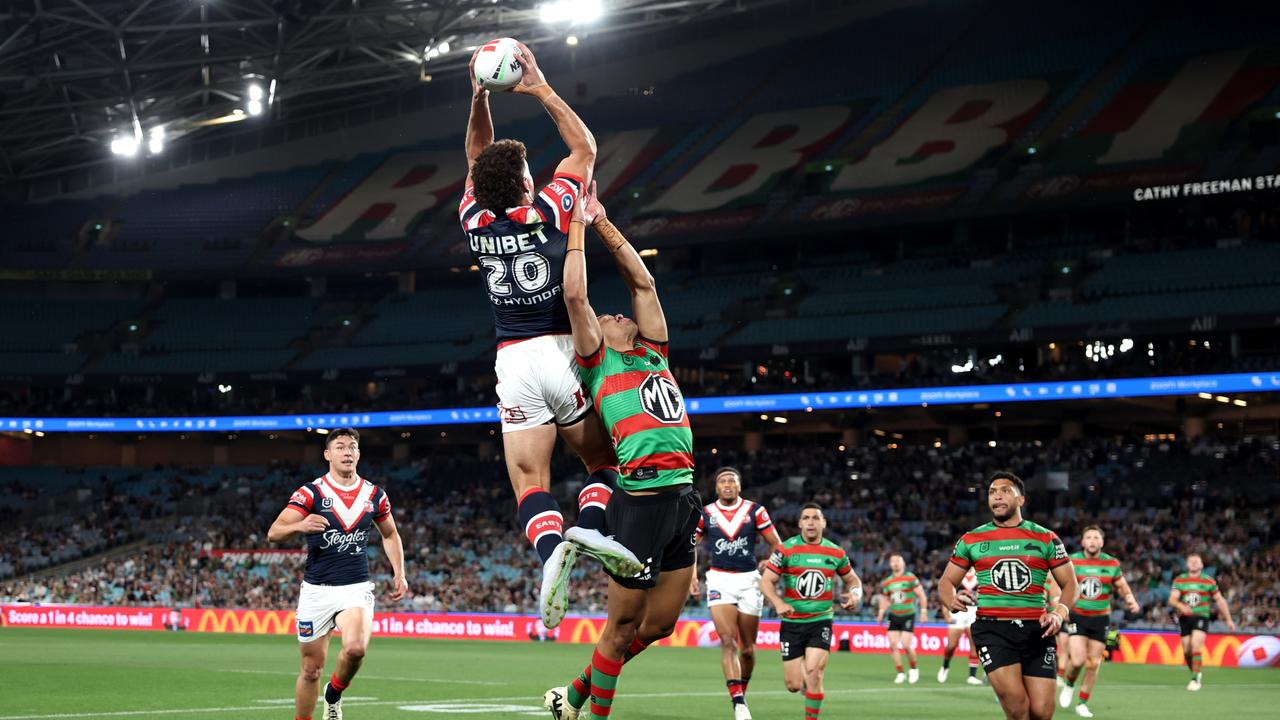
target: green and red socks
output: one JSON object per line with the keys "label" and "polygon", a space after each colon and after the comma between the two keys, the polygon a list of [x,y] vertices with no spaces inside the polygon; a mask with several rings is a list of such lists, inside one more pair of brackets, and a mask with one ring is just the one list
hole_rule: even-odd
{"label": "green and red socks", "polygon": [[917,661],[913,659],[909,661],[909,667],[912,669],[917,669]]}
{"label": "green and red socks", "polygon": [[[590,663],[567,687],[566,701],[575,708],[581,709],[590,695],[592,667]],[[648,645],[637,638],[632,643],[624,654],[622,664],[628,662],[645,649]]]}
{"label": "green and red socks", "polygon": [[1083,691],[1079,693],[1078,700],[1078,705],[1086,705],[1091,695],[1089,692],[1083,692]]}
{"label": "green and red socks", "polygon": [[1065,682],[1068,687],[1073,687],[1079,675],[1080,671],[1080,667],[1074,667],[1068,671],[1065,678]]}
{"label": "green and red socks", "polygon": [[811,693],[806,691],[804,695],[805,699],[805,720],[819,720],[822,704],[825,697],[825,693]]}
{"label": "green and red socks", "polygon": [[526,536],[537,551],[544,565],[551,556],[555,549],[563,540],[563,529],[564,521],[557,502],[550,493],[538,487],[534,487],[522,494],[518,500],[517,516]]}
{"label": "green and red socks", "polygon": [[970,677],[977,677],[978,659],[976,646],[970,643],[968,662],[969,673]]}
{"label": "green and red socks", "polygon": [[597,649],[593,654],[591,669],[590,703],[588,720],[603,720],[609,717],[616,690],[617,683],[624,661],[620,660],[612,660],[603,656]]}

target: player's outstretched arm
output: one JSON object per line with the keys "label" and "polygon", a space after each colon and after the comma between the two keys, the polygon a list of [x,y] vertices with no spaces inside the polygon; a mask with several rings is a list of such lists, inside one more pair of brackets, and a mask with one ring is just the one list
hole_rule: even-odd
{"label": "player's outstretched arm", "polygon": [[403,544],[393,517],[389,513],[386,518],[375,523],[383,539],[383,549],[393,570],[392,591],[388,599],[395,601],[404,597],[408,591],[407,579],[405,575],[404,562]]}
{"label": "player's outstretched arm", "polygon": [[474,70],[475,54],[474,52],[469,64],[471,83],[473,90],[470,113],[466,134],[465,145],[468,167],[466,187],[470,187],[473,183],[471,177],[471,169],[478,155],[494,142],[494,132],[488,99],[488,91],[477,81]]}
{"label": "player's outstretched arm", "polygon": [[589,302],[587,290],[587,274],[585,258],[585,203],[579,202],[575,204],[568,234],[568,248],[565,259],[563,288],[564,300],[568,312],[575,350],[580,356],[589,357],[601,349],[602,337],[598,318]]}
{"label": "player's outstretched arm", "polygon": [[292,507],[285,507],[270,527],[267,534],[268,542],[279,543],[288,541],[300,534],[307,534],[321,532],[328,527],[329,523],[323,516],[316,514],[306,514],[299,510]]}
{"label": "player's outstretched arm", "polygon": [[523,71],[521,82],[511,89],[515,93],[533,96],[539,100],[553,119],[562,138],[570,152],[569,156],[558,165],[557,172],[573,175],[585,182],[590,182],[593,171],[596,154],[596,143],[594,137],[583,121],[549,85],[539,67],[532,51],[522,43],[517,43],[522,53],[515,56]]}
{"label": "player's outstretched arm", "polygon": [[641,337],[657,342],[667,342],[669,337],[664,313],[658,297],[655,281],[636,250],[607,218],[607,214],[596,194],[596,186],[593,182],[583,200],[587,216],[594,218],[592,225],[612,254],[619,272],[631,293],[634,319]]}

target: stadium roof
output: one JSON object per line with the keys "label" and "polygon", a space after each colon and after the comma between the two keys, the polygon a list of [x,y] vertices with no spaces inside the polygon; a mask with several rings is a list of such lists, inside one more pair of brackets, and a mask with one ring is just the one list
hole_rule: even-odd
{"label": "stadium roof", "polygon": [[[366,105],[380,95],[407,90],[437,74],[465,69],[472,47],[496,36],[516,36],[536,48],[552,42],[562,48],[569,35],[605,36],[654,30],[775,4],[781,0],[576,0],[498,2],[493,0],[29,0],[0,4],[0,181],[33,178],[111,159],[112,153],[144,153],[159,132],[157,148],[186,136],[216,132],[219,125],[245,120],[257,110],[269,120],[302,117]],[[602,14],[596,22],[546,21],[547,5],[580,13],[594,5]]]}

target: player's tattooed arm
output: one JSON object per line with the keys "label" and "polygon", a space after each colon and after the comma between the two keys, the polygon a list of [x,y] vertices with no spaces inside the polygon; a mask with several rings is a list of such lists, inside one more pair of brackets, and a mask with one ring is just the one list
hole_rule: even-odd
{"label": "player's tattooed arm", "polygon": [[575,350],[581,357],[589,357],[601,349],[602,335],[598,318],[588,299],[585,254],[585,225],[584,212],[585,202],[575,203],[568,236],[568,248],[565,259],[563,285],[564,300],[568,313]]}
{"label": "player's tattooed arm", "polygon": [[584,122],[550,86],[542,72],[532,51],[522,43],[517,43],[522,53],[515,56],[523,71],[521,82],[511,89],[515,93],[533,96],[539,100],[552,118],[570,154],[557,168],[557,172],[570,174],[587,182],[591,181],[597,149],[595,138]]}
{"label": "player's tattooed arm", "polygon": [[1069,613],[1077,598],[1077,586],[1074,567],[1069,561],[1050,570],[1053,580],[1061,590],[1056,604],[1052,607],[1047,609],[1040,617],[1040,625],[1046,629],[1044,636],[1049,637],[1056,634],[1069,617]]}
{"label": "player's tattooed arm", "polygon": [[607,214],[596,193],[596,186],[593,181],[582,203],[586,208],[585,213],[603,242],[610,249],[619,273],[631,292],[634,319],[641,337],[658,342],[667,342],[669,335],[664,313],[659,299],[654,278],[635,249],[608,219]]}

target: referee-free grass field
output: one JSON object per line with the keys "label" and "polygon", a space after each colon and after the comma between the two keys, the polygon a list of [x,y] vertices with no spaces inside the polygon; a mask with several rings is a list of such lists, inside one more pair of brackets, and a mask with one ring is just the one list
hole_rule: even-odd
{"label": "referee-free grass field", "polygon": [[[174,718],[202,720],[291,718],[297,652],[292,637],[0,628],[0,720],[72,718]],[[545,688],[566,683],[589,660],[590,646],[375,638],[361,673],[346,694],[344,708],[346,720],[546,717],[539,705]],[[1203,691],[1186,692],[1187,672],[1178,667],[1107,665],[1090,706],[1098,717],[1122,720],[1231,717],[1235,719],[1280,717],[1280,670],[1206,669]],[[959,657],[947,686],[936,683],[937,658],[922,658],[920,684],[895,686],[889,656],[834,653],[829,664],[823,718],[965,719],[1002,717],[990,688],[967,686],[965,661]],[[715,649],[654,648],[625,667],[612,717],[623,720],[645,718],[732,718]],[[777,653],[762,652],[747,696],[756,719],[803,718],[802,698],[785,692]],[[1075,717],[1073,710],[1057,710],[1059,717]],[[331,645],[330,667],[339,647]]]}

